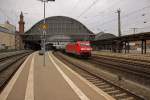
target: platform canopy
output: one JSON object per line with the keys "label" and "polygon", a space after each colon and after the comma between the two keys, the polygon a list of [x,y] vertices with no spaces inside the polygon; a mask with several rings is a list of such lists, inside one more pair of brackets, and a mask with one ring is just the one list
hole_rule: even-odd
{"label": "platform canopy", "polygon": [[113,38],[118,37],[110,33],[99,32],[101,33],[96,34],[95,39],[93,40],[99,41],[97,40],[101,40]]}
{"label": "platform canopy", "polygon": [[[46,40],[47,42],[52,41],[72,41],[83,40],[87,40],[92,39],[94,35],[88,28],[78,21],[72,18],[67,17],[63,16],[53,16],[55,17],[50,17],[46,18],[46,25],[43,27],[46,28]],[[27,41],[40,41],[42,36],[41,36],[43,33],[42,24],[43,26],[43,20],[42,20],[37,23],[30,29],[24,34],[24,40]],[[54,37],[56,38],[51,38]],[[61,37],[63,38],[60,38]]]}

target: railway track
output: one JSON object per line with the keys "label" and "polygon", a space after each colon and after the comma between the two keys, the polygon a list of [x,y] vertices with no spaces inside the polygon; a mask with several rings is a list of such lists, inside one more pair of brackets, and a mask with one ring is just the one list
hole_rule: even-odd
{"label": "railway track", "polygon": [[142,77],[148,79],[150,78],[150,63],[145,62],[147,63],[142,62],[144,63],[139,63],[136,61],[131,60],[127,60],[123,59],[110,57],[97,55],[92,56],[90,59],[87,60],[93,63],[95,63],[109,68],[118,70],[126,72],[131,74],[138,75],[140,77]]}
{"label": "railway track", "polygon": [[0,62],[4,61],[5,60],[14,56],[15,56],[28,52],[24,50],[21,51],[18,51],[14,52],[16,51],[11,52],[3,53],[0,54]]}
{"label": "railway track", "polygon": [[13,75],[17,70],[22,63],[31,52],[32,51],[20,51],[22,52],[18,52],[15,54],[16,53],[11,53],[10,55],[8,54],[2,57],[1,55],[0,62],[0,93],[2,90]]}
{"label": "railway track", "polygon": [[63,55],[59,53],[54,52],[54,55],[59,59],[69,66],[71,68],[74,70],[89,81],[99,88],[103,90],[103,91],[107,93],[113,97],[117,100],[144,100],[144,98],[140,96],[133,93],[126,89],[124,89],[114,84],[113,83],[98,76],[94,73],[91,71],[87,69],[85,69],[84,65],[76,63],[77,62],[72,61],[69,59],[68,59]]}
{"label": "railway track", "polygon": [[[122,62],[122,60],[129,63],[133,63],[144,64],[150,65],[150,61],[148,60],[142,59],[138,59],[126,57],[113,56],[107,55],[97,54],[92,54],[92,56],[96,57],[94,56],[105,57],[113,59],[121,60]],[[145,54],[145,58],[146,57],[150,57],[149,55],[147,56]],[[138,56],[138,55],[137,54],[137,56]]]}

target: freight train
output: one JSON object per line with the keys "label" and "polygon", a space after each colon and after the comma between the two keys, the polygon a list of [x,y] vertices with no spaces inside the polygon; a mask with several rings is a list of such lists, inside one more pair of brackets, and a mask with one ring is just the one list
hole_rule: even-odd
{"label": "freight train", "polygon": [[65,51],[66,53],[76,55],[82,57],[90,57],[91,55],[92,47],[90,46],[90,42],[88,41],[79,41],[72,43],[68,43],[65,48]]}

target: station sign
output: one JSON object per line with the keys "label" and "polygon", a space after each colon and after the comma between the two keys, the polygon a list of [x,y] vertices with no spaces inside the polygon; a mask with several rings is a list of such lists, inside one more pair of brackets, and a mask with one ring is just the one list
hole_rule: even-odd
{"label": "station sign", "polygon": [[46,30],[48,29],[48,24],[41,24],[40,27],[41,29]]}

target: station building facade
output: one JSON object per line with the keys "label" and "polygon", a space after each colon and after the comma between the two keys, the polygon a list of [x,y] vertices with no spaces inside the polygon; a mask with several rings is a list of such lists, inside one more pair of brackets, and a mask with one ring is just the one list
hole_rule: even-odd
{"label": "station building facade", "polygon": [[[78,21],[72,18],[67,17],[63,16],[53,16],[55,17],[50,17],[46,18],[46,23],[48,27],[45,31],[46,31],[46,36],[45,34],[46,40],[46,44],[51,44],[59,48],[63,48],[68,42],[81,41],[83,40],[86,41],[92,40],[94,38],[94,34],[84,25]],[[25,45],[28,49],[28,47],[41,45],[41,41],[43,37],[43,29],[41,29],[41,25],[43,24],[43,20],[42,20],[37,23],[30,29],[26,32],[25,32],[24,36],[24,40],[26,45]]]}
{"label": "station building facade", "polygon": [[0,24],[0,50],[5,49],[15,49],[15,37],[16,27],[15,26],[11,24],[7,21],[6,23],[2,24]]}

